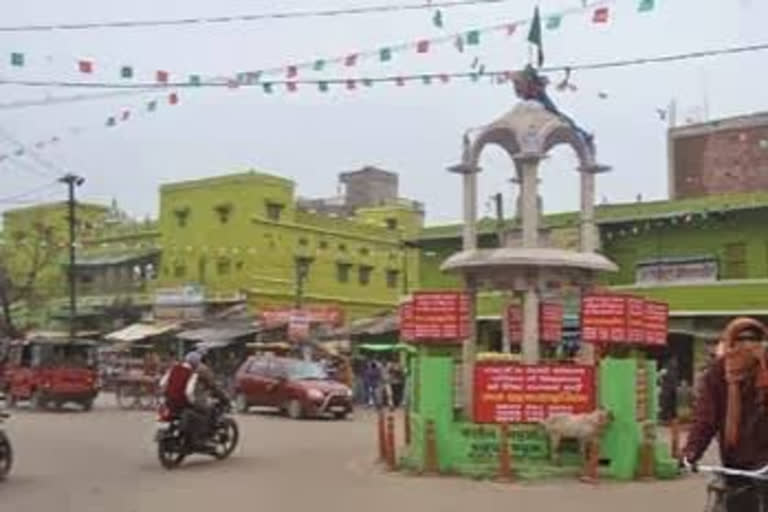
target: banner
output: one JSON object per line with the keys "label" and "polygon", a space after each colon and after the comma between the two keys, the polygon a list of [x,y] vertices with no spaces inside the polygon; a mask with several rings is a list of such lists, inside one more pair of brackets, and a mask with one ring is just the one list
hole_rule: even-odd
{"label": "banner", "polygon": [[403,303],[399,306],[399,324],[400,338],[409,341],[414,339],[414,321],[413,304],[411,300],[407,302]]}
{"label": "banner", "polygon": [[629,297],[627,300],[627,314],[626,318],[627,324],[627,337],[626,341],[630,343],[645,343],[645,300],[641,298]]}
{"label": "banner", "polygon": [[553,414],[563,413],[574,414],[594,411],[596,401],[594,380],[594,366],[560,365],[526,365],[503,363],[480,363],[475,366],[474,379],[474,421],[478,423],[532,423],[541,421]]}
{"label": "banner", "polygon": [[507,327],[510,344],[516,345],[517,344],[521,344],[523,339],[523,317],[521,305],[515,304],[509,304],[506,310],[507,322]]}
{"label": "banner", "polygon": [[557,343],[562,341],[563,325],[563,317],[564,313],[563,306],[557,303],[549,303],[545,302],[540,304],[539,319],[539,337],[542,342]]}
{"label": "banner", "polygon": [[464,292],[438,291],[430,292],[414,292],[412,311],[412,322],[409,327],[411,331],[413,340],[420,341],[433,341],[443,340],[461,341],[469,335],[469,298]]}
{"label": "banner", "polygon": [[618,295],[593,295],[582,298],[581,322],[582,340],[586,342],[601,343],[617,342],[621,343],[627,341],[627,297]]}
{"label": "banner", "polygon": [[[311,306],[300,311],[307,314],[310,322],[318,324],[325,324],[337,327],[343,325],[344,321],[344,312],[339,306]],[[262,320],[267,328],[275,328],[287,324],[291,321],[291,317],[298,311],[293,308],[263,309],[260,314]]]}
{"label": "banner", "polygon": [[651,345],[662,345],[666,344],[667,338],[669,309],[667,304],[659,302],[649,301],[645,301],[645,343]]}

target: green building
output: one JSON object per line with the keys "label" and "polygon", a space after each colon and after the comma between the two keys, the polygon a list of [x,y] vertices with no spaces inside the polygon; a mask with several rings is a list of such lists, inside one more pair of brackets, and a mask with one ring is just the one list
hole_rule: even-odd
{"label": "green building", "polygon": [[[670,304],[670,332],[668,352],[658,357],[677,356],[684,376],[690,379],[696,366],[701,364],[706,357],[705,343],[714,340],[727,321],[734,316],[749,315],[768,320],[768,193],[715,196],[682,200],[599,205],[595,210],[601,238],[601,251],[621,267],[618,273],[604,276],[602,284],[616,291],[636,294],[665,301]],[[426,227],[418,241],[421,248],[420,276],[422,288],[449,288],[461,286],[454,277],[443,274],[439,268],[442,262],[461,247],[461,224]],[[560,213],[544,216],[541,236],[551,246],[578,250],[578,213]],[[482,294],[479,301],[479,315],[485,324],[486,346],[495,344],[494,338],[500,338],[501,295]],[[519,237],[519,228],[514,220],[503,223],[503,228],[495,219],[482,219],[478,226],[479,247],[498,247],[500,237]],[[565,320],[574,328],[578,330],[578,317]]]}

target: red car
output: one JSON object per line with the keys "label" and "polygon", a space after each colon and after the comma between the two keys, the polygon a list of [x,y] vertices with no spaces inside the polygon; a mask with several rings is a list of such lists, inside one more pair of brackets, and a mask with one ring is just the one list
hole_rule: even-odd
{"label": "red car", "polygon": [[41,409],[51,405],[58,407],[68,402],[74,402],[80,405],[86,410],[90,410],[99,391],[95,344],[89,341],[77,340],[60,340],[34,339],[21,342],[16,342],[11,345],[5,371],[5,384],[6,403],[11,407],[15,406],[19,400],[28,400],[32,408]]}
{"label": "red car", "polygon": [[236,407],[239,412],[245,412],[253,406],[278,408],[292,418],[314,417],[330,415],[338,419],[345,419],[352,411],[352,392],[347,386],[331,379],[320,364],[301,360],[275,357],[258,357],[254,356],[245,361],[238,370],[235,376],[235,399]]}

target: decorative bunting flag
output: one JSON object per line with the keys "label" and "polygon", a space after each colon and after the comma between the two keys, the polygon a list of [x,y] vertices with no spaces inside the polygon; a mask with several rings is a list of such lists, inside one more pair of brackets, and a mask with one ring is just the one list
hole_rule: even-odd
{"label": "decorative bunting flag", "polygon": [[515,23],[511,23],[506,26],[506,35],[511,36],[515,34],[517,29],[517,24]]}
{"label": "decorative bunting flag", "polygon": [[315,61],[313,65],[313,69],[316,71],[321,71],[324,69],[325,65],[325,60],[319,59]]}
{"label": "decorative bunting flag", "polygon": [[432,81],[432,77],[429,75],[426,75],[422,76],[422,81],[424,85],[430,85]]}
{"label": "decorative bunting flag", "polygon": [[134,78],[133,77],[133,68],[129,66],[122,66],[120,74],[121,78],[128,79]]}
{"label": "decorative bunting flag", "polygon": [[106,122],[106,126],[111,127],[112,127],[116,125],[116,119],[113,117],[109,117]]}
{"label": "decorative bunting flag", "polygon": [[273,84],[269,82],[264,82],[262,87],[265,94],[271,94],[273,91]]}
{"label": "decorative bunting flag", "polygon": [[153,101],[148,102],[147,106],[147,110],[151,112],[155,111],[157,107],[157,101],[155,100],[151,100]]}
{"label": "decorative bunting flag", "polygon": [[537,47],[537,60],[538,68],[542,66],[544,62],[543,42],[541,24],[541,19],[538,5],[535,9],[528,36],[528,42]]}
{"label": "decorative bunting flag", "polygon": [[381,48],[379,52],[379,60],[383,62],[391,61],[392,57],[392,50],[389,48]]}
{"label": "decorative bunting flag", "polygon": [[428,53],[430,44],[429,40],[422,40],[417,43],[417,53]]}
{"label": "decorative bunting flag", "polygon": [[201,79],[200,75],[190,75],[189,78],[189,83],[194,86],[200,86],[201,84]]}
{"label": "decorative bunting flag", "polygon": [[24,148],[18,148],[13,152],[14,156],[22,156],[26,153],[25,152]]}
{"label": "decorative bunting flag", "polygon": [[405,85],[405,79],[402,77],[397,77],[395,80],[396,85],[399,87],[401,87]]}
{"label": "decorative bunting flag", "polygon": [[356,54],[351,54],[345,57],[345,66],[350,67],[355,66],[357,62],[358,55]]}
{"label": "decorative bunting flag", "polygon": [[438,9],[435,12],[432,19],[434,26],[438,28],[443,28],[444,24],[443,18],[442,11]]}
{"label": "decorative bunting flag", "polygon": [[640,0],[640,3],[638,7],[638,11],[641,12],[647,12],[652,11],[655,7],[655,0]]}
{"label": "decorative bunting flag", "polygon": [[553,15],[549,17],[548,16],[546,23],[546,28],[550,30],[554,30],[559,28],[561,25],[562,20],[562,16],[560,15]]}
{"label": "decorative bunting flag", "polygon": [[372,80],[368,78],[363,78],[362,81],[363,86],[368,87],[372,87],[373,85],[373,80]]}
{"label": "decorative bunting flag", "polygon": [[127,121],[130,117],[130,112],[129,110],[125,110],[122,112],[121,119],[123,121]]}
{"label": "decorative bunting flag", "polygon": [[295,78],[298,74],[298,69],[296,65],[291,65],[287,67],[286,75],[288,79]]}
{"label": "decorative bunting flag", "polygon": [[609,18],[609,7],[600,7],[595,10],[593,14],[593,23],[599,24],[603,24],[608,22]]}
{"label": "decorative bunting flag", "polygon": [[[239,80],[235,79],[228,79],[226,83],[227,88],[232,89],[238,89],[241,82]],[[248,78],[244,78],[245,81]]]}
{"label": "decorative bunting flag", "polygon": [[318,88],[320,92],[327,92],[329,88],[329,86],[328,82],[324,81],[320,81],[319,83],[318,81]]}
{"label": "decorative bunting flag", "polygon": [[294,81],[288,81],[290,82],[286,82],[286,87],[288,91],[292,93],[297,91],[298,87],[297,83]]}
{"label": "decorative bunting flag", "polygon": [[175,93],[170,93],[168,96],[168,101],[170,105],[174,105],[178,104],[179,100],[178,94],[174,92]]}
{"label": "decorative bunting flag", "polygon": [[441,74],[440,76],[440,80],[444,83],[448,83],[450,80],[450,76],[447,74]]}
{"label": "decorative bunting flag", "polygon": [[166,71],[162,70],[158,70],[156,73],[156,81],[159,83],[168,83],[169,77],[169,73]]}
{"label": "decorative bunting flag", "polygon": [[15,67],[23,67],[24,65],[24,53],[15,52],[11,54],[11,65]]}
{"label": "decorative bunting flag", "polygon": [[480,31],[478,30],[471,30],[473,31],[469,31],[466,35],[466,41],[467,45],[478,45],[480,42]]}
{"label": "decorative bunting flag", "polygon": [[346,86],[347,90],[355,90],[356,88],[356,83],[354,79],[348,79],[346,82]]}
{"label": "decorative bunting flag", "polygon": [[78,63],[78,68],[81,73],[84,73],[89,74],[93,72],[93,62],[88,60],[80,60]]}
{"label": "decorative bunting flag", "polygon": [[470,78],[472,82],[476,82],[479,80],[480,74],[478,73],[471,73],[470,76]]}
{"label": "decorative bunting flag", "polygon": [[464,40],[462,36],[457,36],[457,37],[454,42],[454,45],[459,52],[462,53],[464,52]]}

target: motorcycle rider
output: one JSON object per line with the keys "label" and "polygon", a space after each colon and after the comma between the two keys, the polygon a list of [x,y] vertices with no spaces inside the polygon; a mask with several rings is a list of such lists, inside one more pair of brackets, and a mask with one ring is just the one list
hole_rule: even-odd
{"label": "motorcycle rider", "polygon": [[181,429],[188,434],[194,447],[204,447],[207,435],[212,426],[213,418],[212,409],[208,404],[208,397],[212,395],[219,400],[229,404],[229,398],[225,392],[217,383],[212,371],[203,362],[203,354],[198,351],[192,351],[186,355],[183,363],[176,363],[166,373],[160,381],[160,385],[166,405],[170,408],[173,415],[181,417]]}
{"label": "motorcycle rider", "polygon": [[[696,472],[696,463],[706,450],[713,437],[717,436],[722,464],[728,468],[750,470],[758,469],[768,464],[768,363],[764,343],[768,338],[768,330],[764,324],[751,318],[737,318],[728,324],[721,337],[716,359],[701,378],[693,416],[694,420],[683,453],[682,464]],[[737,492],[726,493],[726,510],[744,512],[759,511],[760,493],[768,499],[768,491],[763,487],[754,487],[750,481],[739,478],[730,477],[715,485]]]}

